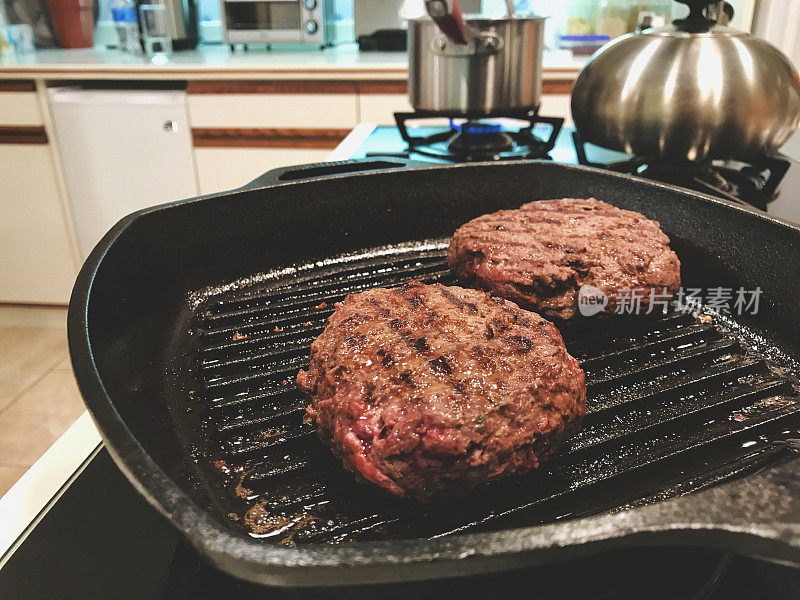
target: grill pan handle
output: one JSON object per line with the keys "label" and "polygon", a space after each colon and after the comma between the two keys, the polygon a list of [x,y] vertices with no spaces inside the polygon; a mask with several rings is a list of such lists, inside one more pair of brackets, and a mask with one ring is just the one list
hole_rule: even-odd
{"label": "grill pan handle", "polygon": [[273,186],[279,184],[363,172],[371,172],[433,166],[430,162],[417,161],[401,158],[390,157],[392,158],[371,158],[329,162],[324,162],[293,166],[278,168],[265,173],[241,188],[243,190],[255,189]]}
{"label": "grill pan handle", "polygon": [[[629,513],[623,512],[603,517],[591,517],[583,521],[582,530],[568,535],[570,544],[590,541],[613,540],[612,546],[625,547],[638,536],[647,545],[699,545],[800,568],[800,458],[791,458],[785,462],[740,479],[700,492],[647,506]],[[788,448],[793,456],[800,448],[800,438],[776,443]],[[593,531],[588,523],[597,524],[597,530]]]}

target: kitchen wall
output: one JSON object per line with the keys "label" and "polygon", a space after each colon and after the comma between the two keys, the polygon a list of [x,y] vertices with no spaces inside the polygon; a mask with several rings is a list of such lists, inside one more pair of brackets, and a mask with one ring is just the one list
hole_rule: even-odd
{"label": "kitchen wall", "polygon": [[754,15],[754,33],[776,45],[789,56],[796,66],[800,64],[800,4],[797,0],[760,0]]}
{"label": "kitchen wall", "polygon": [[[795,0],[760,0],[755,11],[753,29],[755,34],[769,41],[783,51],[793,62],[796,67],[800,66],[800,1]],[[800,172],[791,168],[782,184],[780,197],[769,206],[769,213],[800,223]],[[780,150],[795,161],[800,162],[800,132],[798,132]]]}

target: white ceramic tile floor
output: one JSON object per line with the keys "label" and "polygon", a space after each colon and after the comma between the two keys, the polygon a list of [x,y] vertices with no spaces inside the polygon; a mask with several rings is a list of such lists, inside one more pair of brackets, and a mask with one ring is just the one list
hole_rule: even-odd
{"label": "white ceramic tile floor", "polygon": [[4,494],[16,481],[78,417],[85,410],[72,373],[67,350],[65,308],[33,308],[0,306],[0,497]]}

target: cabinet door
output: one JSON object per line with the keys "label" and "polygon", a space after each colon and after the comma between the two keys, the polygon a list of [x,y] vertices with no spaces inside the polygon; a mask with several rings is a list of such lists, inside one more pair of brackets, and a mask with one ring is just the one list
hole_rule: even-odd
{"label": "cabinet door", "polygon": [[248,183],[265,172],[279,167],[324,161],[332,149],[272,148],[195,148],[195,153],[201,194],[209,194],[238,188]]}
{"label": "cabinet door", "polygon": [[407,94],[368,94],[367,93],[359,95],[360,109],[360,121],[380,125],[395,125],[394,112],[411,112],[413,109],[409,102]]}
{"label": "cabinet door", "polygon": [[550,117],[561,117],[565,119],[564,126],[573,126],[570,103],[571,97],[569,94],[543,94],[539,114]]}
{"label": "cabinet door", "polygon": [[2,185],[2,200],[0,204],[0,302],[39,303],[63,304],[68,302],[76,271],[72,256],[71,243],[66,224],[64,211],[59,198],[49,146],[44,145],[0,144],[0,181]]}
{"label": "cabinet door", "polygon": [[193,94],[189,87],[188,102],[192,127],[260,128],[352,128],[357,122],[357,100],[355,92],[348,94],[323,94],[305,93],[275,94],[271,93],[257,94]]}
{"label": "cabinet door", "polygon": [[63,176],[80,253],[84,259],[108,230],[121,218],[141,209],[198,195],[184,93],[178,91],[140,90],[82,90],[49,88],[50,107]]}
{"label": "cabinet door", "polygon": [[43,121],[39,107],[37,97],[35,91],[28,92],[8,91],[0,84],[0,123],[5,124],[11,124],[21,126],[41,125]]}

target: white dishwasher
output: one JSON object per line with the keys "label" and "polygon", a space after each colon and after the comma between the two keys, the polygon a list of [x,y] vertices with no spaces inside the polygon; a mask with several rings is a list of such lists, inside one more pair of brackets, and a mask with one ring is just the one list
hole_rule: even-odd
{"label": "white dishwasher", "polygon": [[198,195],[185,92],[169,90],[96,90],[76,88],[50,88],[49,97],[59,155],[80,252],[84,259],[100,239],[120,218],[134,211],[155,205]]}

